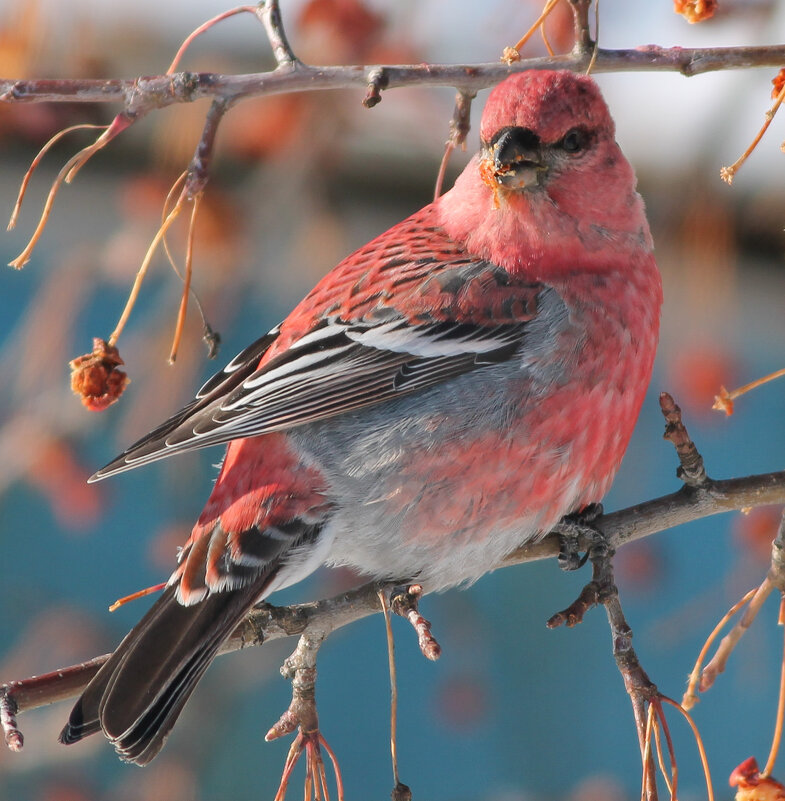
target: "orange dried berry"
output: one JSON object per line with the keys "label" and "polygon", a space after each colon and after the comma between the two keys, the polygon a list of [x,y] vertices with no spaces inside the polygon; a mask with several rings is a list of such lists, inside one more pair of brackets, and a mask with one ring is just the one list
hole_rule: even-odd
{"label": "orange dried berry", "polygon": [[718,0],[674,0],[674,12],[680,14],[690,23],[697,23],[705,20],[713,16],[717,9],[718,5]]}
{"label": "orange dried berry", "polygon": [[729,779],[729,786],[738,788],[736,792],[736,801],[783,801],[785,797],[785,786],[771,777],[761,776],[755,757],[750,757],[735,768]]}
{"label": "orange dried berry", "polygon": [[80,397],[84,405],[91,411],[102,411],[119,399],[129,381],[127,374],[117,368],[124,363],[117,348],[98,338],[94,338],[92,353],[80,356],[69,363],[71,370],[71,387],[74,393]]}
{"label": "orange dried berry", "polygon": [[771,93],[772,99],[776,99],[782,92],[785,87],[785,67],[780,69],[776,76],[772,80],[773,89]]}

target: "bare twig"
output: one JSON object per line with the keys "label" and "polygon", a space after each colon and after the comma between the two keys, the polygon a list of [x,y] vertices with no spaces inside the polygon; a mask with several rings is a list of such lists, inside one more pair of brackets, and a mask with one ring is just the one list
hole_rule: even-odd
{"label": "bare twig", "polygon": [[362,101],[363,106],[370,109],[376,106],[381,100],[381,91],[387,88],[388,84],[387,78],[384,67],[377,67],[368,72],[368,81],[366,94]]}
{"label": "bare twig", "polygon": [[292,700],[289,707],[267,733],[264,739],[271,741],[291,732],[299,727],[306,733],[318,732],[318,718],[315,701],[316,663],[318,651],[325,638],[325,634],[310,634],[306,632],[302,634],[295,650],[285,661],[281,669],[282,675],[292,681]]}
{"label": "bare twig", "polygon": [[592,579],[584,588],[579,597],[568,609],[551,617],[547,624],[551,629],[562,624],[572,625],[581,622],[586,611],[600,602],[605,607],[611,631],[613,654],[632,704],[639,741],[643,767],[644,795],[647,801],[656,801],[657,793],[653,754],[651,750],[652,723],[645,706],[657,697],[657,689],[642,668],[632,645],[632,631],[625,619],[613,575],[612,557],[614,552],[600,533],[589,549],[589,558],[592,564]]}
{"label": "bare twig", "polygon": [[471,104],[476,94],[471,92],[457,91],[455,106],[450,123],[450,134],[445,146],[445,151],[441,162],[436,181],[434,193],[434,201],[441,195],[444,179],[451,154],[456,147],[465,148],[465,141],[470,129]]}
{"label": "bare twig", "polygon": [[294,53],[289,43],[282,23],[278,0],[268,0],[258,6],[256,12],[264,25],[278,66],[292,68],[299,67],[301,63]]}
{"label": "bare twig", "polygon": [[660,406],[666,421],[666,428],[663,437],[672,442],[679,458],[680,466],[677,471],[677,476],[688,486],[695,488],[706,487],[710,481],[706,474],[703,460],[696,447],[690,438],[681,418],[681,410],[668,393],[664,392],[660,394]]}
{"label": "bare twig", "polygon": [[590,55],[595,52],[595,43],[591,36],[589,20],[589,11],[593,0],[569,0],[572,9],[574,22],[574,47],[573,52],[577,55]]}
{"label": "bare twig", "polygon": [[21,751],[24,743],[24,738],[18,727],[16,719],[17,710],[17,706],[13,698],[5,692],[0,695],[0,724],[4,733],[4,737],[7,747],[12,751],[16,752]]}
{"label": "bare twig", "polygon": [[423,587],[417,583],[404,588],[397,588],[391,593],[390,602],[390,608],[395,614],[408,620],[417,634],[419,647],[422,653],[427,659],[434,661],[438,660],[441,654],[441,648],[431,632],[431,624],[419,613],[419,600],[423,594]]}

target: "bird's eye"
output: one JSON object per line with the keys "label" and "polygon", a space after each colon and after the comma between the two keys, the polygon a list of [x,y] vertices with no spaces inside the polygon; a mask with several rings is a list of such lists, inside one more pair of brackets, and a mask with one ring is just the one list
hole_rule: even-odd
{"label": "bird's eye", "polygon": [[573,128],[565,134],[560,144],[562,149],[569,154],[576,154],[585,149],[589,141],[589,135],[583,128]]}

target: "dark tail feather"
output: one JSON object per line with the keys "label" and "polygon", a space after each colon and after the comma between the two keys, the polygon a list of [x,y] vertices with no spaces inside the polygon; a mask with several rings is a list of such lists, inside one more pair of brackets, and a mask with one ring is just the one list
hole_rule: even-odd
{"label": "dark tail feather", "polygon": [[123,760],[142,765],[147,764],[157,755],[195,686],[217,653],[218,649],[262,593],[258,581],[245,588],[212,595],[194,606],[184,607],[175,599],[175,587],[168,587],[162,596],[127,636],[89,684],[73,709],[68,722],[60,734],[60,742],[68,745],[102,729]]}

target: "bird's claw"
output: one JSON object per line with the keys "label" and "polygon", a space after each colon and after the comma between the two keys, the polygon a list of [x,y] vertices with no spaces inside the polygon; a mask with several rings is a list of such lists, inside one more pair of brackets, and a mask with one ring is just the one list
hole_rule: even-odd
{"label": "bird's claw", "polygon": [[[592,503],[580,511],[564,516],[553,529],[559,537],[560,548],[558,558],[559,568],[565,571],[573,571],[582,567],[588,559],[592,550],[597,547],[607,547],[604,534],[593,524],[603,513],[603,507],[601,503]],[[579,546],[581,539],[590,541],[590,545],[586,552],[581,556]]]}

